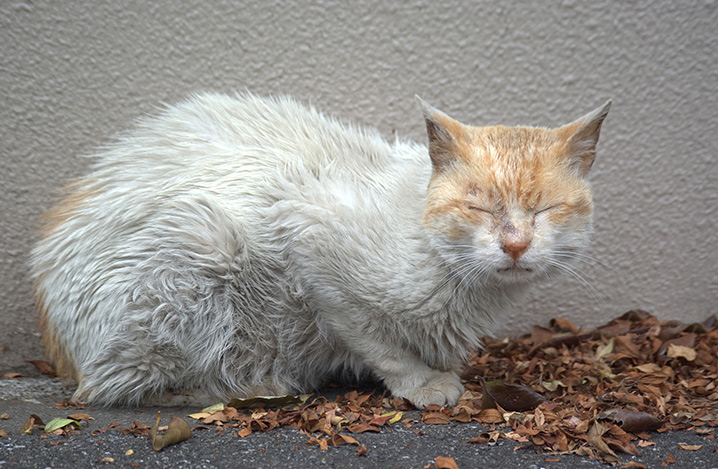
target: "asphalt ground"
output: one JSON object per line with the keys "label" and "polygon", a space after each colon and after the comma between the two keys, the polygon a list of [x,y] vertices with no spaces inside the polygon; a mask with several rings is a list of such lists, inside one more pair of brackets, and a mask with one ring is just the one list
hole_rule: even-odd
{"label": "asphalt ground", "polygon": [[[134,409],[120,408],[106,409],[89,406],[82,410],[57,408],[56,403],[71,396],[71,392],[58,381],[47,378],[0,379],[0,415],[4,414],[0,426],[8,435],[0,437],[0,468],[59,468],[107,467],[248,468],[433,468],[437,457],[452,457],[459,468],[577,468],[607,467],[602,462],[571,454],[542,454],[532,447],[501,438],[494,444],[472,444],[467,441],[488,430],[488,426],[476,423],[453,423],[446,425],[428,425],[418,422],[410,429],[394,426],[379,433],[363,433],[350,435],[368,448],[365,455],[357,455],[357,446],[347,444],[322,450],[316,445],[309,445],[307,436],[296,430],[286,427],[264,433],[255,432],[244,438],[239,437],[236,430],[219,430],[210,424],[207,429],[194,429],[190,439],[155,452],[149,437],[124,434],[120,430],[131,427],[136,422],[150,426],[155,422],[158,408],[150,407]],[[717,429],[710,434],[700,435],[693,431],[653,433],[650,441],[656,444],[641,449],[638,456],[619,454],[622,462],[617,466],[657,468],[718,468]],[[37,415],[46,423],[56,417],[64,417],[75,412],[88,413],[93,419],[79,431],[69,435],[46,435],[38,428],[31,435],[21,434],[21,428],[31,415]],[[200,410],[196,408],[162,408],[162,424],[166,426],[171,416],[184,416],[193,428],[200,423],[186,416]],[[330,400],[349,389],[340,389],[326,395]],[[419,420],[419,411],[413,411],[406,414]],[[681,445],[700,448],[692,450],[681,449]]]}

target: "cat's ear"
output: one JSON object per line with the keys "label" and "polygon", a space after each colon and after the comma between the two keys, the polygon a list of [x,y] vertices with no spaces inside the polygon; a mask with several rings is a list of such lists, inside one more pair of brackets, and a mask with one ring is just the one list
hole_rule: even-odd
{"label": "cat's ear", "polygon": [[415,97],[420,106],[425,119],[427,132],[429,140],[429,153],[434,169],[440,171],[445,169],[452,165],[460,156],[458,149],[458,144],[462,139],[463,125],[425,102],[418,96]]}
{"label": "cat's ear", "polygon": [[602,124],[608,113],[612,103],[609,99],[605,104],[577,120],[558,129],[559,135],[567,141],[571,166],[574,167],[581,176],[585,176],[590,169],[594,161],[596,148]]}

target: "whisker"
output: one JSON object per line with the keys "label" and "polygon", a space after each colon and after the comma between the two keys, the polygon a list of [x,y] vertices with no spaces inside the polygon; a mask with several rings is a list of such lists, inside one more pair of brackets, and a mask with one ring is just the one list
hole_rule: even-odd
{"label": "whisker", "polygon": [[552,253],[565,259],[570,258],[574,258],[578,261],[584,262],[589,264],[598,266],[607,270],[613,273],[620,274],[620,271],[592,256],[584,253],[566,250],[557,250]]}
{"label": "whisker", "polygon": [[600,299],[598,290],[590,284],[588,280],[583,277],[580,272],[566,263],[555,259],[549,259],[548,262],[549,264],[558,268],[562,270],[567,273],[579,282],[591,295],[595,301],[599,304],[604,304],[603,300]]}

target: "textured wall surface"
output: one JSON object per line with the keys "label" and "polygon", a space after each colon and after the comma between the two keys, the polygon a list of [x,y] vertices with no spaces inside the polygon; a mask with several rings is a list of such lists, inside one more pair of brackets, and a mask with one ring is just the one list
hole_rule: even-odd
{"label": "textured wall surface", "polygon": [[250,89],[259,93],[290,93],[331,113],[379,128],[388,138],[394,133],[424,140],[424,126],[412,96],[416,94],[465,123],[557,125],[573,120],[612,97],[615,103],[604,127],[592,176],[596,199],[595,243],[588,254],[595,259],[580,266],[582,281],[566,278],[542,285],[529,300],[514,309],[503,331],[515,333],[559,315],[583,325],[595,325],[637,306],[669,319],[702,320],[718,307],[718,142],[718,4],[714,1],[641,0],[632,2],[567,0],[562,2],[433,0],[283,2],[271,0],[245,2],[215,1],[151,2],[97,1],[93,2],[19,1],[0,2],[0,301],[0,370],[23,368],[25,360],[42,358],[27,273],[27,255],[35,236],[38,216],[57,198],[57,188],[87,170],[82,156],[164,102],[175,102],[192,91]]}

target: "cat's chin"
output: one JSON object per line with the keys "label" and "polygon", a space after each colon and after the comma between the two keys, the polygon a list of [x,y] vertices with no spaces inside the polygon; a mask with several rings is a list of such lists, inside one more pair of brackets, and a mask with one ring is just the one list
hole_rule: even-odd
{"label": "cat's chin", "polygon": [[528,267],[514,266],[501,268],[496,270],[494,277],[499,281],[503,283],[512,283],[516,284],[527,283],[535,280],[540,277],[540,274],[533,269]]}

